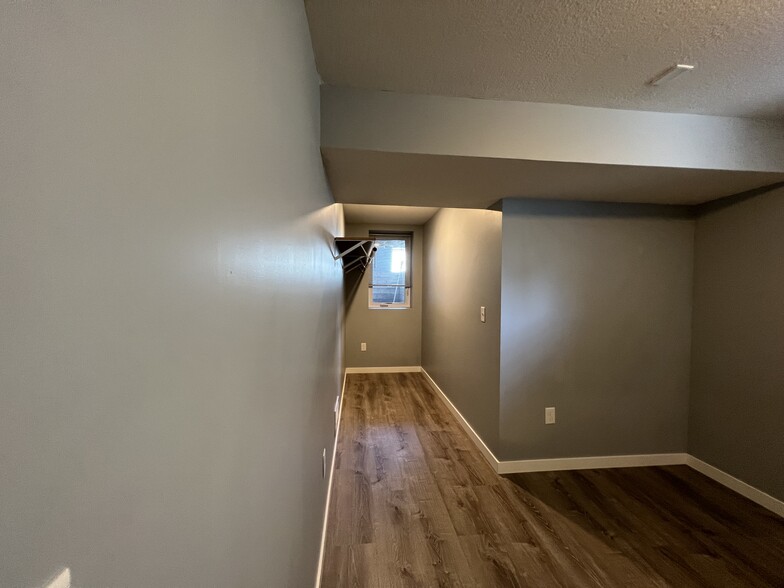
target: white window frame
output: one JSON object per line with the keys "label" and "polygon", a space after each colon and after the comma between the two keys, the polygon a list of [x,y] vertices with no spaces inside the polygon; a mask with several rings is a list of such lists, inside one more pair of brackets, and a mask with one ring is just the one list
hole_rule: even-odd
{"label": "white window frame", "polygon": [[[373,278],[375,265],[371,265],[371,269],[368,284],[368,308],[375,310],[411,309],[411,297],[412,285],[411,281],[413,252],[412,248],[413,234],[404,232],[369,231],[369,236],[377,241],[390,240],[404,240],[406,244],[406,258],[405,297],[404,302],[392,303],[386,303],[374,302],[373,297]],[[378,284],[379,287],[389,287],[395,285],[390,285]]]}

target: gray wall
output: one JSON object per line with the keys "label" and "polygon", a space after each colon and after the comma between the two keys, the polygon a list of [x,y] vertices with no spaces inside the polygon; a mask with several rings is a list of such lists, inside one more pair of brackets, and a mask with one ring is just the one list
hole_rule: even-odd
{"label": "gray wall", "polygon": [[[441,209],[425,226],[425,273],[422,345],[422,365],[491,449],[495,451],[498,445],[499,404],[499,360],[501,287],[501,212],[459,209]],[[487,323],[480,323],[480,306],[487,307]]]}
{"label": "gray wall", "polygon": [[570,105],[411,94],[324,85],[322,89],[322,147],[386,152],[604,164],[743,171],[784,172],[784,123],[741,118],[587,107]]}
{"label": "gray wall", "polygon": [[94,2],[4,2],[0,10],[0,468],[0,586],[35,587],[67,565],[79,587],[310,586],[314,579],[326,489],[321,473],[321,451],[333,443],[333,405],[339,389],[341,272],[330,256],[329,242],[343,221],[324,180],[319,153],[319,90],[302,3],[281,0],[260,2]]}
{"label": "gray wall", "polygon": [[[347,286],[350,297],[347,302],[345,336],[345,361],[347,367],[417,366],[421,365],[423,236],[422,226],[387,225],[381,224],[366,225],[352,224],[346,226],[346,235],[351,236],[368,236],[370,230],[413,232],[412,247],[412,288],[410,309],[368,309],[368,288],[372,273],[369,267],[358,285],[354,278],[359,274],[355,271],[347,275]],[[367,352],[361,352],[359,344],[363,341],[367,343]]]}
{"label": "gray wall", "polygon": [[780,499],[784,498],[784,435],[781,428],[784,411],[784,188],[702,216],[697,222],[694,300],[692,387],[689,427],[689,453]]}
{"label": "gray wall", "polygon": [[[659,210],[669,215],[673,209],[647,206],[504,200],[503,209],[500,436],[500,459],[522,459],[685,451],[687,438],[694,221],[656,216]],[[556,406],[557,424],[544,425],[544,408]]]}

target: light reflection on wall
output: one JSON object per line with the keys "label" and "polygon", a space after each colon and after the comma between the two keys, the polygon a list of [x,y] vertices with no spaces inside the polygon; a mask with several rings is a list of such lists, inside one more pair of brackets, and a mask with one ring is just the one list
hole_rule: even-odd
{"label": "light reflection on wall", "polygon": [[[249,287],[265,292],[273,290],[275,283],[285,281],[288,285],[312,286],[334,272],[342,271],[340,262],[333,259],[334,237],[343,235],[344,227],[342,204],[335,203],[316,210],[290,223],[265,228],[257,232],[249,233],[230,242],[223,242],[220,247],[219,264],[223,279],[227,285]],[[329,260],[328,264],[324,263],[325,258]],[[312,247],[303,247],[307,243]]]}
{"label": "light reflection on wall", "polygon": [[[545,277],[528,281],[524,284],[517,283],[514,289],[514,312],[502,312],[501,339],[502,337],[501,353],[504,370],[520,371],[519,354],[503,352],[512,349],[523,351],[526,357],[525,365],[529,368],[543,362],[549,361],[558,356],[556,348],[563,343],[561,330],[556,328],[560,322],[555,317],[565,315],[563,306],[566,302],[562,293]],[[501,393],[510,392],[502,387]]]}

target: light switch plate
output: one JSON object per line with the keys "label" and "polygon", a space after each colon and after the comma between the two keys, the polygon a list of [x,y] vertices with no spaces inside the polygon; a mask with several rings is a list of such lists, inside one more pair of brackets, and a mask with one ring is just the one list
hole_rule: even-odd
{"label": "light switch plate", "polygon": [[555,424],[556,420],[555,407],[546,407],[545,410],[545,424]]}
{"label": "light switch plate", "polygon": [[486,307],[484,306],[480,306],[480,320],[482,323],[486,323]]}

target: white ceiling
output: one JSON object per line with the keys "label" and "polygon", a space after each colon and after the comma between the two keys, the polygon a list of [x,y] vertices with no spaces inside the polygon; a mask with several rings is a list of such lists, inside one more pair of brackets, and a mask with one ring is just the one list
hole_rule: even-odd
{"label": "white ceiling", "polygon": [[344,204],[344,216],[346,224],[378,224],[423,225],[439,210],[435,207],[403,206],[385,205]]}
{"label": "white ceiling", "polygon": [[386,204],[390,203],[411,206],[485,208],[502,198],[517,197],[669,204],[698,204],[717,198],[784,181],[784,173],[755,172],[554,162],[478,157],[400,153],[322,147],[322,153],[335,199],[342,203]]}
{"label": "white ceiling", "polygon": [[[614,108],[784,119],[784,3],[780,0],[630,0],[625,2],[569,0],[306,0],[317,66],[322,79],[328,84],[407,93],[570,104]],[[675,63],[695,64],[698,69],[658,88],[646,85],[646,81]]]}

